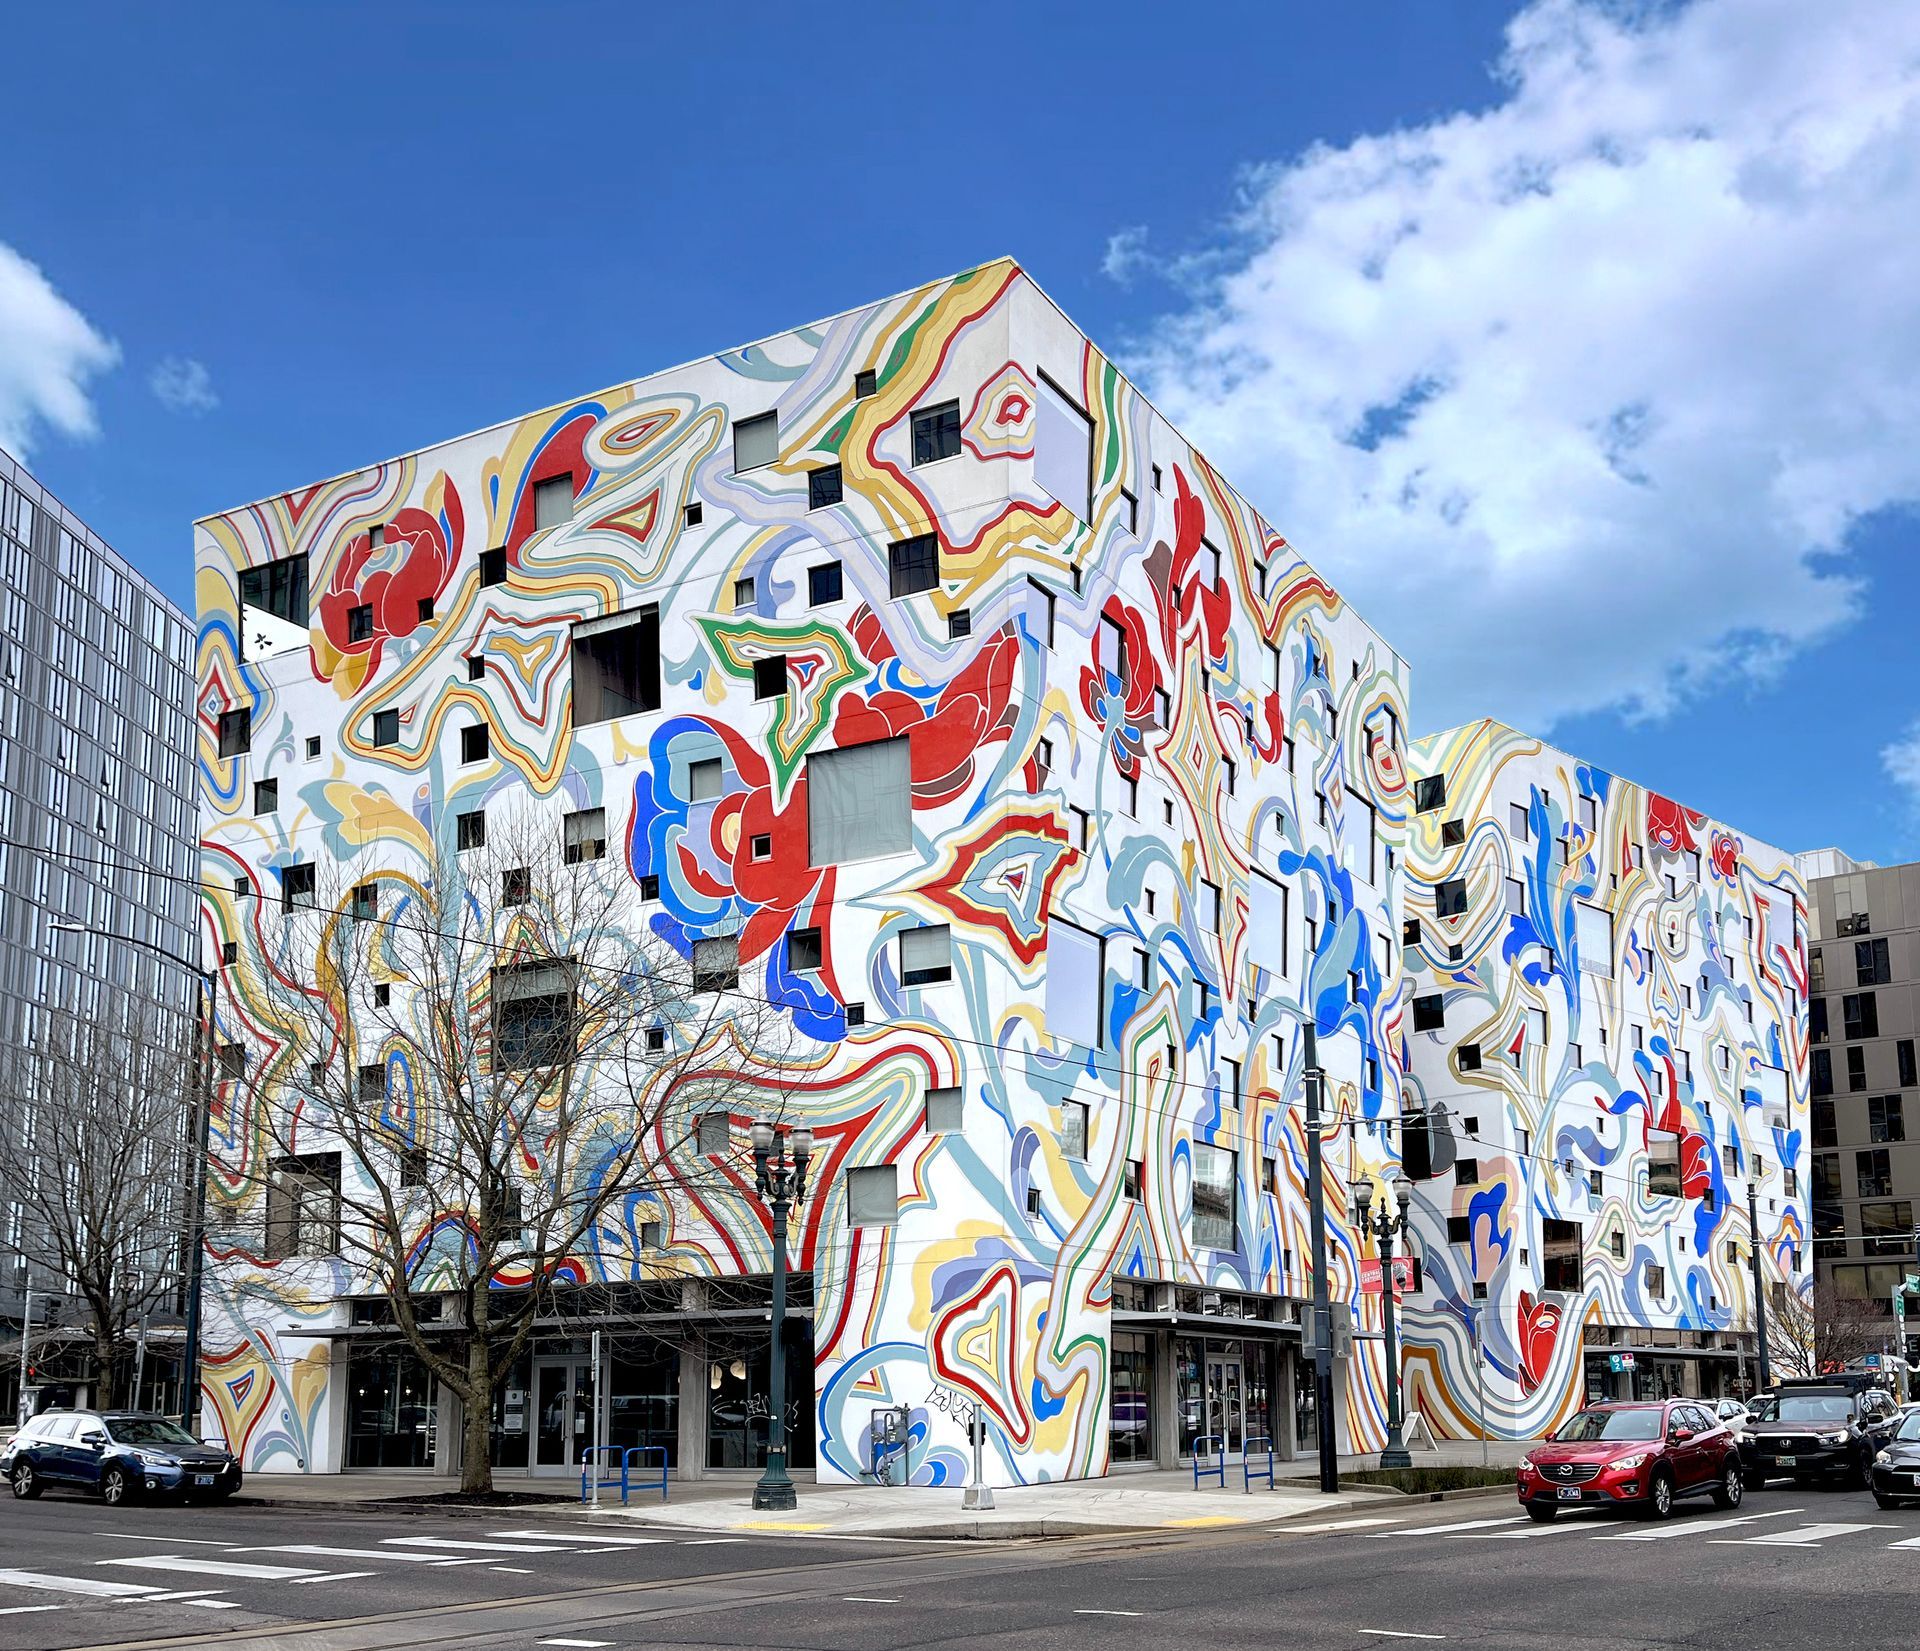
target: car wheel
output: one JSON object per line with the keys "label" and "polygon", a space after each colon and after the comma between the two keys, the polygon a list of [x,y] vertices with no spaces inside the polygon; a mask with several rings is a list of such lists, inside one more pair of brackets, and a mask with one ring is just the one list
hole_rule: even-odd
{"label": "car wheel", "polygon": [[1534,1521],[1543,1524],[1552,1522],[1558,1510],[1554,1505],[1529,1502],[1526,1506],[1527,1515]]}
{"label": "car wheel", "polygon": [[110,1467],[103,1473],[101,1481],[101,1497],[110,1506],[119,1506],[130,1498],[132,1488],[129,1476],[122,1467]]}
{"label": "car wheel", "polygon": [[1644,1517],[1655,1520],[1662,1520],[1671,1516],[1674,1499],[1674,1482],[1671,1472],[1663,1467],[1656,1470],[1650,1482],[1647,1496],[1643,1505]]}
{"label": "car wheel", "polygon": [[19,1499],[33,1499],[41,1495],[44,1487],[32,1464],[22,1460],[14,1467],[10,1479],[12,1494]]}
{"label": "car wheel", "polygon": [[1730,1458],[1725,1463],[1723,1480],[1713,1488],[1712,1494],[1715,1504],[1724,1509],[1737,1509],[1743,1500],[1744,1484],[1742,1472],[1737,1462]]}

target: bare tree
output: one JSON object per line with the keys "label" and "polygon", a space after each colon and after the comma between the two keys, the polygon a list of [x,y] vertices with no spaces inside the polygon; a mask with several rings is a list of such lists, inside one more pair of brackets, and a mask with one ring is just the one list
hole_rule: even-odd
{"label": "bare tree", "polygon": [[95,1371],[95,1405],[121,1404],[136,1329],[145,1314],[178,1297],[186,1236],[183,1205],[198,1095],[197,1051],[191,1027],[124,998],[107,996],[95,1013],[76,1008],[41,1010],[33,1043],[0,1051],[0,1100],[20,1121],[21,1156],[8,1168],[8,1194],[20,1201],[27,1251],[40,1248],[47,1269],[85,1308]]}
{"label": "bare tree", "polygon": [[518,820],[455,820],[456,837],[411,869],[369,870],[360,882],[289,898],[276,950],[259,962],[258,1002],[277,1045],[235,1085],[244,1102],[227,1121],[234,1159],[219,1166],[226,1237],[267,1263],[329,1256],[344,1292],[387,1297],[395,1335],[462,1404],[462,1490],[490,1491],[492,1402],[541,1322],[591,1305],[598,1286],[664,1270],[644,1255],[649,1222],[667,1234],[697,1180],[730,1181],[743,1090],[779,1068],[784,1013],[741,990],[734,939],[696,941],[688,948],[651,929],[627,868],[608,858],[598,810],[569,815],[563,836],[530,811]]}
{"label": "bare tree", "polygon": [[1880,1352],[1890,1332],[1890,1320],[1872,1317],[1869,1302],[1837,1292],[1831,1279],[1818,1276],[1807,1295],[1786,1289],[1768,1305],[1768,1354],[1776,1377],[1811,1379],[1843,1369],[1871,1353]]}

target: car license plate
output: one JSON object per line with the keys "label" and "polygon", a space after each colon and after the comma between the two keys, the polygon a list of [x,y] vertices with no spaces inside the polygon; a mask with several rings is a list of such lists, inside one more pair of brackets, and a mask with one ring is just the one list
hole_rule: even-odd
{"label": "car license plate", "polygon": [[1779,1455],[1774,1458],[1775,1465],[1779,1467],[1790,1468],[1796,1465],[1797,1459],[1795,1455]]}
{"label": "car license plate", "polygon": [[1583,1493],[1576,1487],[1564,1486],[1558,1488],[1557,1494],[1559,1499],[1565,1501],[1578,1501]]}
{"label": "car license plate", "polygon": [[194,1482],[196,1486],[212,1486],[215,1482],[215,1475],[208,1473],[194,1475]]}

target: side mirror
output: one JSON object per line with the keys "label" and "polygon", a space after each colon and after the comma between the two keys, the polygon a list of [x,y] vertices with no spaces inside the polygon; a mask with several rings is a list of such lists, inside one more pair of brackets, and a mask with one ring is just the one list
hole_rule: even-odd
{"label": "side mirror", "polygon": [[107,1442],[107,1435],[101,1431],[87,1431],[80,1436],[80,1442],[88,1447],[97,1449],[105,1446]]}
{"label": "side mirror", "polygon": [[1673,1443],[1683,1443],[1692,1439],[1695,1435],[1692,1429],[1682,1426],[1674,1426],[1669,1433],[1669,1441]]}

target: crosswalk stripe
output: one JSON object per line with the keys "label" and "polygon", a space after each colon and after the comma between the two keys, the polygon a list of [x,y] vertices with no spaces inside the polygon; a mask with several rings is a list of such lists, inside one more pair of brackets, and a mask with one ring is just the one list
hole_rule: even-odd
{"label": "crosswalk stripe", "polygon": [[364,1570],[317,1574],[296,1578],[293,1585],[306,1585],[375,1576],[379,1572]]}
{"label": "crosswalk stripe", "polygon": [[1805,1512],[1803,1508],[1786,1508],[1726,1519],[1700,1520],[1671,1524],[1657,1530],[1628,1533],[1619,1533],[1595,1537],[1595,1541],[1618,1541],[1651,1542],[1714,1531]]}
{"label": "crosswalk stripe", "polygon": [[1870,1523],[1827,1522],[1803,1525],[1791,1531],[1778,1531],[1741,1539],[1727,1539],[1714,1545],[1747,1545],[1777,1547],[1818,1547],[1829,1538],[1878,1529],[1900,1528],[1894,1525]]}
{"label": "crosswalk stripe", "polygon": [[522,1554],[567,1552],[567,1544],[488,1541],[426,1536],[384,1539],[382,1546],[392,1547]]}
{"label": "crosswalk stripe", "polygon": [[1920,1548],[1920,1537],[1915,1537],[1888,1544],[1889,1549],[1911,1549]]}
{"label": "crosswalk stripe", "polygon": [[1581,1515],[1563,1521],[1557,1520],[1552,1523],[1532,1523],[1517,1529],[1488,1530],[1475,1532],[1465,1531],[1448,1536],[1447,1540],[1531,1540],[1560,1535],[1577,1534],[1583,1529],[1600,1523],[1593,1514],[1583,1511]]}
{"label": "crosswalk stripe", "polygon": [[1273,1527],[1271,1535],[1310,1534],[1355,1530],[1367,1527],[1400,1524],[1399,1518],[1391,1517],[1366,1517],[1298,1525],[1284,1525]]}
{"label": "crosswalk stripe", "polygon": [[265,1580],[281,1580],[317,1575],[313,1568],[235,1563],[229,1560],[196,1559],[175,1555],[147,1556],[143,1555],[96,1562],[102,1565],[181,1573]]}
{"label": "crosswalk stripe", "polygon": [[423,1564],[446,1563],[435,1553],[396,1552],[390,1548],[365,1548],[308,1544],[279,1544],[234,1549],[235,1553],[278,1553],[336,1558],[377,1559]]}
{"label": "crosswalk stripe", "polygon": [[68,1577],[10,1569],[0,1569],[0,1584],[47,1591],[53,1591],[100,1597],[128,1597],[149,1595],[161,1591],[156,1584],[118,1582],[105,1579]]}
{"label": "crosswalk stripe", "polygon": [[1516,1524],[1526,1517],[1523,1513],[1509,1516],[1466,1521],[1435,1526],[1422,1526],[1367,1533],[1369,1540],[1392,1540],[1410,1536],[1437,1535]]}
{"label": "crosswalk stripe", "polygon": [[[576,1539],[584,1544],[591,1544],[598,1547],[609,1547],[655,1545],[668,1539],[657,1537],[603,1535],[596,1532],[581,1535]],[[550,1530],[508,1530],[487,1532],[490,1537],[544,1542],[553,1540],[557,1532]]]}
{"label": "crosswalk stripe", "polygon": [[235,1549],[239,1546],[232,1542],[207,1539],[193,1539],[170,1535],[123,1532],[96,1532],[91,1535],[115,1540],[159,1543],[169,1546],[207,1546],[225,1549]]}
{"label": "crosswalk stripe", "polygon": [[17,1606],[0,1608],[0,1616],[42,1613],[67,1608],[62,1605],[54,1603],[25,1606]]}
{"label": "crosswalk stripe", "polygon": [[722,1545],[739,1543],[747,1540],[743,1538],[707,1538],[687,1541],[684,1545]]}

